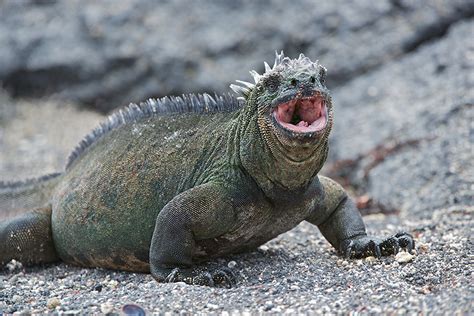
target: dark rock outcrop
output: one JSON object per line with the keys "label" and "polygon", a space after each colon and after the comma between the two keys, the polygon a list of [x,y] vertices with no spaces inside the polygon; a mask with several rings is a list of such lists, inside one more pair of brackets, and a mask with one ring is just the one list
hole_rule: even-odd
{"label": "dark rock outcrop", "polygon": [[304,53],[313,58],[319,58],[330,70],[329,84],[334,87],[415,49],[422,44],[444,34],[452,23],[474,14],[474,5],[468,0],[434,1],[374,1],[360,0],[354,3],[326,1],[322,3],[306,0],[289,3],[285,1],[151,1],[112,1],[72,0],[68,1],[4,1],[0,5],[0,82],[15,96],[37,97],[42,96],[56,96],[91,106],[104,111],[153,96],[209,91],[227,91],[228,84],[237,78],[248,78],[247,67],[263,70],[262,60],[272,61],[275,50],[283,49],[288,55]]}
{"label": "dark rock outcrop", "polygon": [[351,184],[366,192],[389,208],[398,208],[407,212],[430,217],[431,210],[454,206],[461,208],[474,204],[472,185],[474,165],[473,156],[474,141],[472,126],[474,119],[474,40],[465,40],[473,36],[474,20],[456,24],[445,37],[435,43],[423,46],[408,56],[384,66],[378,70],[357,79],[335,91],[336,123],[333,135],[331,151],[333,161],[346,161],[345,172]]}

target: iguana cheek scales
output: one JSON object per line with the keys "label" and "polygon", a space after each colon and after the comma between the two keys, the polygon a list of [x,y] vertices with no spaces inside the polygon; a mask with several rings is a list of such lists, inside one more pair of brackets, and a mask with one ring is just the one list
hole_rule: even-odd
{"label": "iguana cheek scales", "polygon": [[[235,274],[226,268],[204,270],[195,265],[201,261],[227,254],[250,250],[291,229],[304,220],[318,226],[325,238],[346,257],[390,255],[402,247],[413,249],[413,238],[404,232],[385,240],[368,237],[360,214],[341,186],[329,178],[318,175],[328,155],[328,139],[333,120],[332,103],[329,91],[324,85],[325,68],[303,55],[296,59],[290,59],[281,53],[276,56],[274,66],[265,65],[266,73],[251,72],[256,84],[241,81],[231,89],[242,95],[238,98],[229,96],[191,95],[164,98],[131,105],[112,114],[81,141],[71,154],[63,173],[28,181],[7,184],[0,182],[0,216],[13,212],[17,217],[0,221],[0,265],[16,258],[26,264],[49,263],[59,259],[75,265],[151,273],[158,281],[213,285],[222,284],[234,285]],[[300,90],[295,92],[296,81]]]}
{"label": "iguana cheek scales", "polygon": [[327,116],[327,111],[324,99],[321,97],[316,95],[316,96],[301,98],[296,98],[279,105],[273,110],[273,114],[278,124],[287,129],[294,132],[304,133],[317,132],[322,130],[326,127],[327,121],[326,114]]}

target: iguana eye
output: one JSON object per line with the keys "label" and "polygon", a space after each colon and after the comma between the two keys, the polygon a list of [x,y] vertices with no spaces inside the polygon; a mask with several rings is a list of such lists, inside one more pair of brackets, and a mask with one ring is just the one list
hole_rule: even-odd
{"label": "iguana eye", "polygon": [[310,82],[313,83],[315,83],[316,80],[314,76],[311,76],[310,78]]}
{"label": "iguana eye", "polygon": [[269,91],[275,91],[277,88],[277,84],[272,82],[268,84],[267,87]]}
{"label": "iguana eye", "polygon": [[278,89],[280,82],[278,77],[272,76],[265,81],[265,86],[269,92],[274,92]]}
{"label": "iguana eye", "polygon": [[297,80],[294,78],[293,77],[290,81],[290,83],[292,86],[296,86],[297,84]]}

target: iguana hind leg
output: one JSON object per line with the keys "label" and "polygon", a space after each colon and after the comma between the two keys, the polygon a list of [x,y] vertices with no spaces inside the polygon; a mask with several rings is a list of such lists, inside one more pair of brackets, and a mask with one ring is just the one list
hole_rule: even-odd
{"label": "iguana hind leg", "polygon": [[23,265],[30,265],[54,262],[58,260],[52,237],[51,224],[51,207],[39,208],[28,212],[0,223],[0,263],[2,266],[13,259],[20,261]]}

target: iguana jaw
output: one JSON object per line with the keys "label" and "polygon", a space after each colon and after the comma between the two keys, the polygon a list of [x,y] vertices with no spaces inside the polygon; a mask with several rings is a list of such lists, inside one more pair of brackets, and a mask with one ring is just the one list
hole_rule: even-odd
{"label": "iguana jaw", "polygon": [[302,136],[316,136],[326,128],[328,120],[328,112],[325,99],[319,94],[313,94],[315,95],[304,97],[299,97],[297,96],[285,102],[279,102],[273,107],[272,114],[272,118],[273,124],[284,131],[291,136],[301,137]]}

